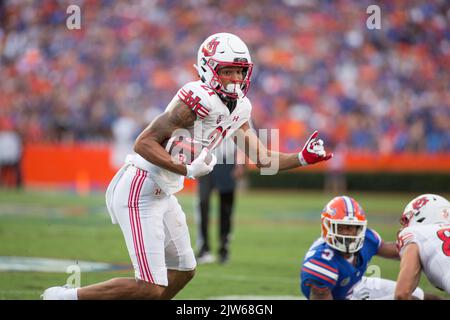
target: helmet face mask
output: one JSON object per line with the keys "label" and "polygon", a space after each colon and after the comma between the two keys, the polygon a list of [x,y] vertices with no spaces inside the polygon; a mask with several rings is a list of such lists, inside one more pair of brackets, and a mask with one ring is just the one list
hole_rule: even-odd
{"label": "helmet face mask", "polygon": [[[218,63],[218,65],[214,71],[214,73],[217,73],[218,82],[220,83],[217,90],[223,94],[233,99],[242,98],[247,94],[250,84],[250,79],[252,70],[246,62],[236,62],[234,63]],[[238,69],[242,70],[242,78],[238,79],[231,77],[227,77],[220,74],[223,69],[228,69],[226,70],[234,69]],[[228,82],[227,86],[224,84]]]}
{"label": "helmet face mask", "polygon": [[403,227],[440,223],[450,223],[450,205],[449,201],[439,195],[431,194],[423,194],[410,201],[405,208],[399,222]]}
{"label": "helmet face mask", "polygon": [[[209,87],[219,94],[223,98],[233,99],[234,100],[245,97],[250,87],[250,80],[253,68],[248,48],[242,40],[233,34],[227,33],[218,33],[207,38],[200,47],[198,51],[197,63],[196,68],[202,81]],[[222,82],[223,78],[219,76],[218,71],[226,67],[238,67],[243,69],[243,79],[238,81],[234,80],[231,86],[229,83],[226,88]]]}
{"label": "helmet face mask", "polygon": [[357,252],[361,249],[364,243],[365,236],[367,225],[364,212],[359,204],[352,198],[345,196],[341,196],[333,199],[327,204],[322,213],[322,236],[329,246],[343,253],[350,254]]}
{"label": "helmet face mask", "polygon": [[[330,246],[339,251],[346,253],[354,253],[358,251],[362,248],[364,241],[366,229],[366,221],[344,221],[334,220],[329,218],[325,218],[324,224],[328,230],[326,234],[326,241]],[[351,227],[355,231],[353,235],[341,233],[339,230],[341,226]]]}

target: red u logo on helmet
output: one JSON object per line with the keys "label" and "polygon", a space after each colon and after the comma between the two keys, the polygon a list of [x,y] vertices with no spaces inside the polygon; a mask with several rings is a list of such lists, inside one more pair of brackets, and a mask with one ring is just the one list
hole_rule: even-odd
{"label": "red u logo on helmet", "polygon": [[205,57],[213,56],[215,54],[217,46],[221,42],[217,41],[217,38],[214,38],[204,46],[203,45],[202,52]]}

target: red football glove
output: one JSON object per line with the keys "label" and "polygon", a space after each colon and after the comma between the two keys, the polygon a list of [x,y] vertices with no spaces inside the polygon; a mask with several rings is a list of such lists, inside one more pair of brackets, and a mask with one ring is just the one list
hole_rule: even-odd
{"label": "red football glove", "polygon": [[316,140],[317,135],[320,133],[316,130],[310,137],[304,146],[301,152],[298,153],[299,160],[302,166],[310,165],[318,162],[328,160],[333,157],[333,153],[326,153],[323,145],[323,141],[320,139]]}

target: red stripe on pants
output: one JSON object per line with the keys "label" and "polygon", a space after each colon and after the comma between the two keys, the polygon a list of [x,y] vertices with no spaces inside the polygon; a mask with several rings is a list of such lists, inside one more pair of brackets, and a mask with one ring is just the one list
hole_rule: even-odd
{"label": "red stripe on pants", "polygon": [[154,283],[154,280],[151,274],[146,257],[145,252],[145,248],[143,244],[142,233],[139,218],[139,210],[138,206],[139,202],[139,198],[142,187],[146,177],[146,172],[145,172],[137,168],[136,174],[132,182],[128,204],[131,227],[136,255],[141,277],[142,277],[144,281]]}

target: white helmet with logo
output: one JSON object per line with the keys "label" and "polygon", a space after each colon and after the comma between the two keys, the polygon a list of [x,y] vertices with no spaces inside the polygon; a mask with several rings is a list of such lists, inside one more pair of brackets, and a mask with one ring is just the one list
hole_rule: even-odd
{"label": "white helmet with logo", "polygon": [[404,210],[400,222],[404,227],[408,226],[425,224],[446,223],[450,223],[450,205],[449,201],[439,195],[431,194],[423,194],[410,201]]}
{"label": "white helmet with logo", "polygon": [[[227,97],[233,99],[243,98],[248,92],[250,84],[250,79],[253,67],[248,49],[245,43],[237,36],[229,33],[218,33],[210,36],[203,42],[198,51],[197,62],[194,66],[197,70],[202,81],[209,87],[225,98]],[[217,72],[220,67],[242,67],[244,76],[242,82],[230,84],[225,88],[221,82]]]}

